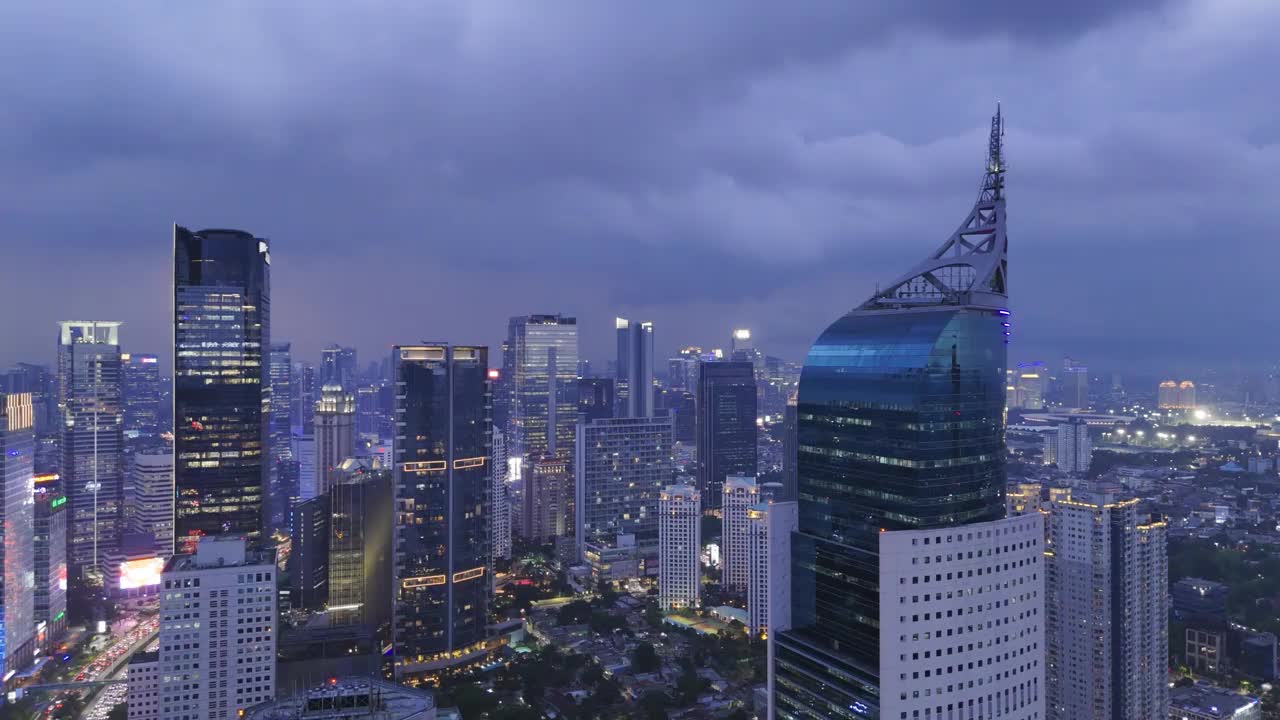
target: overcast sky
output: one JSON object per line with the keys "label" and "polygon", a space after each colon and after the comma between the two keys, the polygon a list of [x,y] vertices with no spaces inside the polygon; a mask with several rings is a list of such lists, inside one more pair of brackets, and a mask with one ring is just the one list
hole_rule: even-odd
{"label": "overcast sky", "polygon": [[326,343],[357,344],[364,362],[398,342],[438,339],[499,344],[509,315],[558,311],[579,316],[584,355],[602,363],[611,351],[612,315],[654,320],[662,355],[683,344],[725,345],[732,326],[750,325],[767,351],[797,360],[827,324],[939,245],[969,210],[981,176],[988,120],[998,99],[1006,110],[1014,361],[1072,355],[1095,365],[1162,374],[1214,361],[1270,364],[1280,350],[1274,318],[1280,263],[1280,4],[1270,0],[1183,2],[820,2],[516,0],[505,2],[307,3],[3,3],[0,19],[0,362],[51,361],[57,319],[123,319],[126,349],[167,353],[172,226],[241,228],[272,240],[273,340],[293,340],[296,358],[315,360]]}

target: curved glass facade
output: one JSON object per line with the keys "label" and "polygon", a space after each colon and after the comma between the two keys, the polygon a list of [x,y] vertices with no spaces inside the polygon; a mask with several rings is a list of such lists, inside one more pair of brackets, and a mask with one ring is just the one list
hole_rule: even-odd
{"label": "curved glass facade", "polygon": [[1005,317],[998,308],[934,307],[851,312],[832,324],[811,348],[801,379],[798,398],[798,531],[792,538],[792,628],[777,637],[778,717],[878,717],[880,644],[879,533],[886,531],[951,527],[1004,517],[1004,381],[1006,361]]}

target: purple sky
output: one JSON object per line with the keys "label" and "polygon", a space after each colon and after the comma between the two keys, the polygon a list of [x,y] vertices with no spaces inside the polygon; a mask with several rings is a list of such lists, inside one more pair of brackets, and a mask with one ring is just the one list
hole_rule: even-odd
{"label": "purple sky", "polygon": [[603,362],[611,350],[613,314],[656,321],[660,354],[684,344],[723,345],[733,325],[749,324],[767,351],[797,360],[825,325],[937,246],[964,217],[980,182],[988,119],[998,99],[1006,112],[1015,360],[1071,354],[1094,365],[1161,374],[1216,361],[1263,365],[1278,356],[1272,311],[1280,259],[1280,98],[1274,90],[1280,59],[1280,3],[1242,1],[1031,4],[1017,0],[894,3],[615,2],[511,2],[403,3],[74,4],[6,3],[0,14],[0,363],[52,360],[56,319],[121,319],[128,350],[167,352],[171,226],[241,228],[272,239],[274,339],[293,341],[298,358],[316,360],[324,343],[356,344],[365,362],[395,343],[427,338],[498,345],[509,315],[561,311],[580,317],[584,355]]}

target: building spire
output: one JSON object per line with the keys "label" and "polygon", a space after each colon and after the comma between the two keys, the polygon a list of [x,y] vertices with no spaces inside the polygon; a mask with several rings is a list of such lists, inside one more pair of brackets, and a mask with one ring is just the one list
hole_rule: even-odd
{"label": "building spire", "polygon": [[967,217],[941,247],[913,269],[889,284],[860,306],[859,310],[881,310],[928,306],[975,306],[1003,309],[1007,303],[1007,239],[1005,225],[1004,175],[1006,167],[1003,149],[1004,127],[1000,104],[991,121],[986,167],[979,196]]}

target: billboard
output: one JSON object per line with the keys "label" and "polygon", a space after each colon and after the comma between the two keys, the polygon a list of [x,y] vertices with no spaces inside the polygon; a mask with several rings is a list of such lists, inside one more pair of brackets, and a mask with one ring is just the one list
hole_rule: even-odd
{"label": "billboard", "polygon": [[159,557],[124,561],[120,567],[120,573],[119,588],[124,590],[156,585],[161,582],[161,575],[164,565],[164,559]]}

